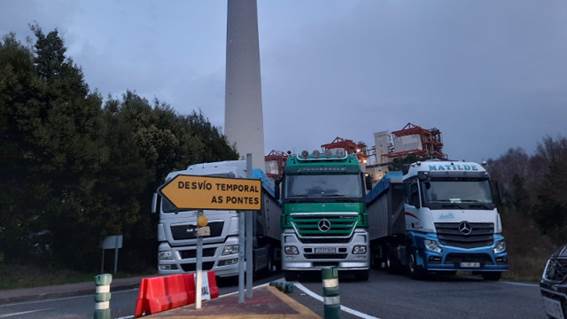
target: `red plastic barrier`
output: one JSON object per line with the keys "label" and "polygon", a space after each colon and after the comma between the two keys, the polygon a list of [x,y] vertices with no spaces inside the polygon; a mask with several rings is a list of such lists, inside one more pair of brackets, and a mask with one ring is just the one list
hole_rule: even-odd
{"label": "red plastic barrier", "polygon": [[211,271],[209,271],[208,274],[208,281],[211,298],[212,299],[217,298],[219,295],[219,291],[216,280],[216,276],[215,272]]}
{"label": "red plastic barrier", "polygon": [[[156,313],[191,304],[195,302],[195,283],[194,274],[178,274],[174,275],[144,278],[141,281],[134,314],[136,318],[145,315]],[[212,298],[217,298],[219,294],[218,287],[216,281],[216,274],[213,272],[208,272],[209,289]]]}

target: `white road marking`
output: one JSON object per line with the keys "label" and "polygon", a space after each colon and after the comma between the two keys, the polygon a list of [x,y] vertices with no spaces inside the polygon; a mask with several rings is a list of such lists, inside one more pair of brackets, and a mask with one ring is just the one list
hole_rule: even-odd
{"label": "white road marking", "polygon": [[0,315],[0,318],[6,318],[18,316],[26,314],[34,313],[38,312],[45,311],[53,309],[54,308],[45,308],[41,309],[38,309],[26,311],[11,313]]}
{"label": "white road marking", "polygon": [[130,319],[134,318],[134,315],[128,315],[130,316],[126,316],[115,318],[116,319]]}
{"label": "white road marking", "polygon": [[[348,313],[354,316],[365,319],[379,319],[381,318],[370,315],[361,312],[343,305],[339,308],[343,311]],[[321,302],[325,299],[321,296],[310,290],[309,289],[298,282],[294,282],[295,286],[306,294],[315,299]]]}
{"label": "white road marking", "polygon": [[[4,304],[0,304],[0,308],[4,308],[12,306],[17,306],[22,305],[52,302],[70,300],[83,298],[88,297],[93,297],[94,293],[92,294],[87,294],[78,296],[64,297],[48,299],[44,299],[29,301],[12,303]],[[132,288],[134,289],[122,290],[114,292],[111,291],[112,295],[127,293],[132,292],[138,290],[138,288]]]}
{"label": "white road marking", "polygon": [[539,284],[528,283],[514,282],[503,281],[501,282],[507,284],[511,285],[527,287],[539,287]]}

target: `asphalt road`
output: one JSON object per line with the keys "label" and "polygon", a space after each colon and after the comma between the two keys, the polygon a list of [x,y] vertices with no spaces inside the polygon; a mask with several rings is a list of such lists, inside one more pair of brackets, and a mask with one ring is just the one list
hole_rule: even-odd
{"label": "asphalt road", "polygon": [[[94,301],[94,294],[88,295],[60,298],[31,301],[8,304],[0,304],[0,319],[8,318],[43,319],[80,319],[93,317]],[[114,318],[129,316],[133,315],[136,300],[138,291],[136,288],[128,290],[112,292],[111,306],[112,314]],[[219,284],[220,295],[238,290],[237,281],[233,279],[231,280],[221,280]],[[255,281],[255,285],[264,283],[281,277],[281,273],[267,277],[263,277]]]}
{"label": "asphalt road", "polygon": [[[496,282],[484,281],[477,277],[460,275],[451,277],[444,277],[421,281],[417,281],[401,275],[393,275],[382,272],[372,271],[369,281],[365,283],[342,277],[340,279],[340,292],[341,304],[364,314],[384,319],[421,318],[426,319],[433,318],[437,319],[472,318],[527,318],[531,319],[546,318],[538,286],[534,284],[513,283],[504,281]],[[320,302],[307,295],[297,288],[293,295],[294,298],[318,313],[322,314],[322,306]],[[321,296],[321,283],[318,278],[300,279],[301,284]],[[343,311],[340,318],[358,318]]]}
{"label": "asphalt road", "polygon": [[[433,318],[437,319],[448,318],[546,318],[537,285],[505,282],[487,282],[475,277],[467,276],[446,277],[422,281],[416,281],[401,275],[394,275],[373,271],[368,282],[357,282],[343,275],[340,280],[341,304],[361,313],[383,319],[410,318]],[[92,310],[94,306],[93,295],[81,296],[0,305],[0,318],[92,318]],[[111,305],[114,317],[132,315],[137,294],[137,289],[113,292]],[[322,315],[323,304],[299,289],[295,289],[291,296],[316,312]],[[321,282],[317,276],[309,276],[300,280],[301,284],[316,294],[321,295]],[[237,290],[233,282],[223,282],[220,289],[222,294]],[[255,284],[260,284],[281,277],[280,274],[257,280]],[[358,318],[350,313],[342,312],[342,318]]]}

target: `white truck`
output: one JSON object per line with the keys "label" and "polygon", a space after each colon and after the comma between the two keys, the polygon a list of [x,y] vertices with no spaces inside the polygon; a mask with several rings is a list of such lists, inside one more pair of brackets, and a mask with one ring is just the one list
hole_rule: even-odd
{"label": "white truck", "polygon": [[394,271],[406,268],[413,277],[421,277],[430,272],[438,272],[453,273],[457,271],[469,271],[482,275],[485,280],[498,280],[502,272],[508,269],[508,258],[502,230],[501,218],[493,201],[489,175],[482,165],[471,162],[430,160],[411,164],[407,172],[390,172],[373,188],[366,198],[369,220],[369,230],[371,242],[372,260],[374,264],[382,265],[388,270]]}
{"label": "white truck", "polygon": [[[196,211],[192,210],[184,211],[177,211],[171,203],[156,192],[152,202],[152,213],[159,213],[159,222],[157,226],[157,237],[159,242],[158,253],[158,270],[160,274],[169,274],[187,272],[194,272],[196,267],[196,239],[194,230],[196,226]],[[204,214],[209,218],[210,236],[203,237],[203,271],[213,270],[220,277],[232,277],[238,275],[239,230],[238,215],[237,211],[205,210]],[[280,224],[281,207],[278,201],[274,199],[274,192],[273,183],[261,170],[253,169],[253,177],[262,180],[262,193],[263,207],[261,212],[255,214],[253,251],[255,271],[263,270],[272,271],[280,265]],[[218,162],[196,164],[188,167],[184,170],[174,171],[167,175],[165,183],[180,174],[191,175],[202,175],[235,178],[247,178],[246,161],[224,161]]]}

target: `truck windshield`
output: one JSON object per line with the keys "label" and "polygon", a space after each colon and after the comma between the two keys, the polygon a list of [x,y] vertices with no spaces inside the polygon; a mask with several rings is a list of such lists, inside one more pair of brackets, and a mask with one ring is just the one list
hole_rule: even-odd
{"label": "truck windshield", "polygon": [[472,209],[476,208],[487,209],[491,209],[494,207],[492,198],[490,185],[488,179],[449,179],[445,180],[432,180],[421,184],[424,205],[433,208],[451,208]]}
{"label": "truck windshield", "polygon": [[290,175],[286,176],[285,187],[285,191],[286,199],[303,199],[308,198],[313,199],[318,198],[359,199],[363,196],[362,181],[360,175],[350,174],[342,174],[330,175]]}

